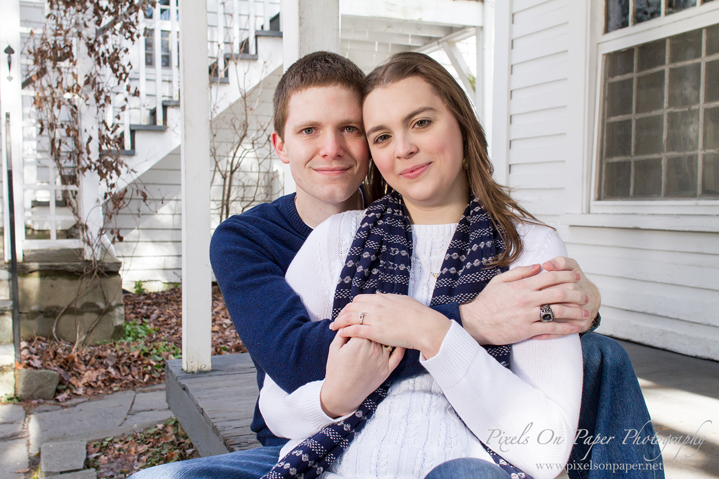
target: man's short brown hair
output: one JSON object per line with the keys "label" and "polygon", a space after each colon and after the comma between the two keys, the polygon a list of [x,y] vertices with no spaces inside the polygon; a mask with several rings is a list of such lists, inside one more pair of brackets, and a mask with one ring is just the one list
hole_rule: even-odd
{"label": "man's short brown hair", "polygon": [[284,129],[288,115],[288,105],[292,94],[310,87],[319,87],[335,85],[340,85],[355,91],[361,95],[365,82],[365,75],[360,68],[351,61],[335,53],[320,51],[311,53],[303,57],[289,67],[280,80],[274,94],[273,102],[274,116],[274,128],[280,137],[284,139]]}

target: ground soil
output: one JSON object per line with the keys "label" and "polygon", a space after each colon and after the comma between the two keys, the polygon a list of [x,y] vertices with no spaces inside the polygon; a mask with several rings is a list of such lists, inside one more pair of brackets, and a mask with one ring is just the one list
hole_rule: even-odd
{"label": "ground soil", "polygon": [[[137,294],[124,294],[126,328],[124,339],[80,348],[73,350],[74,343],[38,337],[22,342],[22,367],[27,368],[56,370],[60,376],[60,384],[54,400],[62,402],[75,397],[84,397],[105,394],[124,389],[131,389],[165,382],[164,360],[180,357],[182,322],[181,288],[176,288],[169,291]],[[219,288],[215,287],[213,291],[212,346],[214,355],[246,352],[229,316]],[[25,401],[25,405],[30,407],[42,401]]]}

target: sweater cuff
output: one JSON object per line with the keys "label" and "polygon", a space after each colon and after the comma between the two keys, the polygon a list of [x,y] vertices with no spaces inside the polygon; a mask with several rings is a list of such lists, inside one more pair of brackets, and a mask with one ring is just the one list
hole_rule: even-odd
{"label": "sweater cuff", "polygon": [[452,321],[450,328],[441,344],[439,352],[433,357],[429,359],[424,359],[420,354],[420,364],[425,367],[430,374],[436,378],[443,377],[442,384],[451,386],[463,379],[469,366],[472,364],[479,353],[481,348],[474,338],[456,322]]}
{"label": "sweater cuff", "polygon": [[302,394],[298,399],[298,410],[302,411],[306,414],[305,419],[313,431],[317,431],[340,419],[334,419],[325,414],[322,408],[320,396],[322,386],[324,381],[315,381],[308,384]]}

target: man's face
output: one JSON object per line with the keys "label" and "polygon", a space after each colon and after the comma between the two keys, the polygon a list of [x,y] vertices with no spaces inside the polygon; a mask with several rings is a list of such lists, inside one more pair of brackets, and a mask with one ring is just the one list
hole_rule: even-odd
{"label": "man's face", "polygon": [[336,204],[344,202],[357,191],[368,171],[369,152],[362,126],[362,113],[360,95],[350,88],[335,86],[312,87],[293,93],[289,101],[287,119],[284,130],[284,141],[275,131],[272,135],[273,145],[282,162],[288,164],[297,187],[298,196],[304,194],[325,203]]}

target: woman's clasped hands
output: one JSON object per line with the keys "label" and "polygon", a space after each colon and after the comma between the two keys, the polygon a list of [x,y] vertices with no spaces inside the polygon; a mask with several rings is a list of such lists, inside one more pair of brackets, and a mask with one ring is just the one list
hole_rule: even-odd
{"label": "woman's clasped hands", "polygon": [[338,332],[339,336],[367,339],[385,345],[419,350],[426,360],[437,354],[451,324],[449,319],[442,314],[429,308],[410,296],[377,293],[375,294],[360,294],[342,310],[330,328]]}

